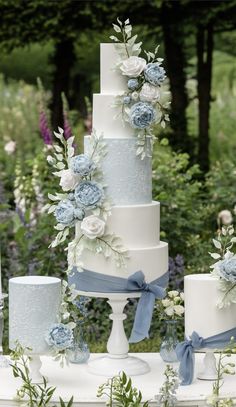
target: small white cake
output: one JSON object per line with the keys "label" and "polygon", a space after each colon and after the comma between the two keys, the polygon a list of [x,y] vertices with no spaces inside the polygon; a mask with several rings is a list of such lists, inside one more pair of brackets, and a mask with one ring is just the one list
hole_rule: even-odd
{"label": "small white cake", "polygon": [[184,281],[185,305],[185,334],[188,338],[195,330],[201,337],[206,338],[218,334],[236,327],[236,304],[232,304],[226,308],[220,309],[217,306],[224,294],[223,292],[219,290],[219,280],[215,278],[210,274],[195,274],[191,275],[185,276]]}
{"label": "small white cake", "polygon": [[32,353],[37,355],[48,353],[49,348],[45,340],[45,334],[57,320],[61,298],[61,280],[53,277],[33,276],[27,276],[23,277],[16,277],[9,280],[9,345],[10,349],[14,349],[17,340],[23,347],[28,347],[32,349]]}

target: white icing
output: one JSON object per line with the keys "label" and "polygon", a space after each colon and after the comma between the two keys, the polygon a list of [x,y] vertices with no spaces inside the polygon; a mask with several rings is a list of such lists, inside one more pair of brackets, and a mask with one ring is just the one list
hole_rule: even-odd
{"label": "white icing", "polygon": [[119,71],[115,69],[116,65],[119,60],[119,56],[116,51],[113,43],[101,43],[100,46],[100,92],[104,94],[112,94],[123,93],[126,88],[126,81],[124,75],[123,77]]}
{"label": "white icing", "polygon": [[[155,246],[159,244],[160,214],[160,203],[154,201],[150,204],[142,205],[117,206],[113,206],[111,210],[111,216],[109,216],[107,220],[106,233],[114,234],[117,236],[122,237],[122,244],[126,247],[137,249],[140,248],[147,248]],[[77,222],[76,227],[76,236],[81,236],[80,226],[80,222]]]}
{"label": "white icing", "polygon": [[188,338],[194,330],[195,331],[204,338],[215,335],[233,328],[236,327],[236,304],[233,304],[228,307],[221,309],[217,308],[217,303],[219,303],[222,298],[223,292],[218,289],[219,281],[210,274],[195,274],[193,275],[185,276],[184,281],[185,305],[185,333]]}
{"label": "white icing", "polygon": [[49,352],[49,347],[45,340],[45,334],[57,320],[61,297],[61,280],[56,278],[39,276],[26,276],[13,278],[9,280],[9,345],[10,349],[14,349],[17,340],[24,347],[30,347],[33,354],[44,354]]}
{"label": "white icing", "polygon": [[168,269],[168,244],[164,242],[160,242],[160,244],[154,247],[133,249],[128,247],[129,253],[129,257],[126,268],[117,268],[113,257],[106,259],[103,254],[93,253],[87,250],[84,251],[81,258],[84,265],[84,269],[86,269],[107,275],[111,275],[126,278],[135,272],[141,270],[144,274],[147,282],[150,282],[156,279],[165,273]]}
{"label": "white icing", "polygon": [[92,121],[93,127],[98,135],[103,134],[104,138],[121,138],[134,137],[134,130],[129,123],[122,121],[121,106],[113,107],[115,99],[114,95],[104,94],[93,94],[93,114]]}
{"label": "white icing", "polygon": [[[136,154],[136,139],[106,139],[106,147],[107,153],[102,162],[103,180],[105,186],[106,184],[106,195],[113,205],[131,205],[151,203],[152,199],[152,165],[151,158],[146,157],[143,161]],[[90,153],[90,136],[86,136],[84,142],[85,152]]]}

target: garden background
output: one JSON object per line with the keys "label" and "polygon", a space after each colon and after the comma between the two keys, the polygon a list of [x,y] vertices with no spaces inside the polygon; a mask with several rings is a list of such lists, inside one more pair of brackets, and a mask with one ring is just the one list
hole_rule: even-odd
{"label": "garden background", "polygon": [[[55,192],[58,184],[45,159],[53,139],[53,131],[59,126],[63,127],[67,136],[75,135],[77,153],[82,152],[83,136],[91,131],[91,116],[92,94],[99,91],[99,42],[107,42],[117,15],[122,20],[129,18],[145,49],[153,50],[160,43],[159,55],[165,57],[164,64],[168,77],[168,84],[171,94],[170,125],[165,129],[155,128],[158,138],[153,155],[153,199],[161,201],[161,238],[169,243],[171,287],[183,289],[183,274],[209,272],[211,241],[223,223],[235,223],[236,207],[236,116],[235,112],[236,82],[236,1],[144,0],[134,1],[90,1],[0,0],[0,215],[1,259],[4,292],[7,292],[8,279],[13,276],[38,274],[65,277],[66,263],[66,254],[63,247],[48,249],[53,236],[54,218],[43,211],[48,192]],[[105,343],[109,330],[107,316],[109,308],[104,300],[92,300],[88,307],[86,334],[92,351],[105,351]],[[158,351],[160,340],[158,317],[154,315],[150,339],[130,348],[135,351]],[[131,301],[127,307],[126,330],[130,330],[134,313],[135,302]],[[5,334],[4,347],[7,352],[7,308],[5,314]]]}

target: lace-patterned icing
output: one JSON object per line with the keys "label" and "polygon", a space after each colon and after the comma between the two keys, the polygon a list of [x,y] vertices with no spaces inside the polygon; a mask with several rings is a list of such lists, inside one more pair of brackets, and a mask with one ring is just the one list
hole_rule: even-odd
{"label": "lace-patterned icing", "polygon": [[[104,183],[107,187],[107,194],[113,205],[130,205],[151,203],[152,199],[152,177],[151,158],[147,157],[143,160],[136,156],[136,139],[132,138],[116,139],[110,138],[106,138],[107,150],[107,154],[103,161],[102,168],[104,176]],[[85,154],[89,146],[90,136],[85,136]]]}

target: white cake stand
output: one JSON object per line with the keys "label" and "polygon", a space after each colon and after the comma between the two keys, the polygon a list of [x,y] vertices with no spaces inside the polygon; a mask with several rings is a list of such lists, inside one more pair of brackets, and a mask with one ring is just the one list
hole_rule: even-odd
{"label": "white cake stand", "polygon": [[127,293],[102,293],[81,291],[77,290],[78,294],[80,295],[97,298],[108,298],[108,303],[112,309],[112,313],[108,316],[113,322],[111,332],[107,344],[107,348],[108,354],[103,357],[99,357],[92,361],[88,362],[88,368],[89,372],[96,375],[110,377],[118,374],[123,370],[128,376],[141,375],[150,371],[149,365],[141,359],[136,357],[132,357],[128,355],[129,345],[125,332],[123,322],[126,318],[126,314],[124,314],[124,307],[126,306],[128,298],[137,298],[141,296],[141,292]]}

